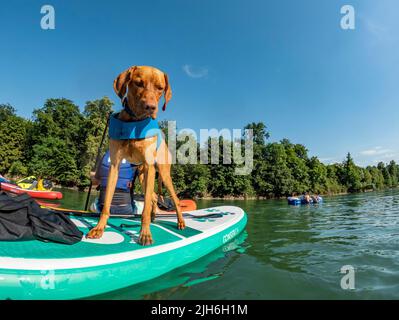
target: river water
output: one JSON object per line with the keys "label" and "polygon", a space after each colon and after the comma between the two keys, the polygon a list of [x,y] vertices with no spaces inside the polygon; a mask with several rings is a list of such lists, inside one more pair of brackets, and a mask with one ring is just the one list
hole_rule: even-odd
{"label": "river water", "polygon": [[[144,283],[96,297],[100,299],[395,299],[399,297],[399,189],[386,191],[342,196],[326,197],[322,205],[293,207],[288,206],[284,200],[255,200],[241,201],[200,200],[197,207],[202,208],[221,205],[233,205],[242,207],[248,214],[248,224],[246,230],[239,238],[197,261],[188,265],[172,271],[160,277]],[[65,207],[81,209],[84,204],[86,194],[64,189],[64,199],[61,204]],[[354,268],[353,278],[355,289],[341,289],[341,279],[346,275],[341,272],[341,267],[350,265]]]}

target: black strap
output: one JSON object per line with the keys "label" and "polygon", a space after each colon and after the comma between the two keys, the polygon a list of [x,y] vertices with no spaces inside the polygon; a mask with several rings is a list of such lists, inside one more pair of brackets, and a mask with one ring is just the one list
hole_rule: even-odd
{"label": "black strap", "polygon": [[137,119],[138,118],[134,113],[129,107],[127,103],[127,98],[125,98],[122,103],[124,110],[128,115],[134,119]]}

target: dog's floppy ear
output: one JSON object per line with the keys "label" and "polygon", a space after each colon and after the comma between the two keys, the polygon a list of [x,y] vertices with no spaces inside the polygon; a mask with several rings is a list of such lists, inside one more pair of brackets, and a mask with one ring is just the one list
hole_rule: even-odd
{"label": "dog's floppy ear", "polygon": [[165,82],[164,97],[165,101],[162,110],[165,111],[167,103],[171,100],[172,96],[172,91],[169,82],[168,77],[166,73],[164,73]]}
{"label": "dog's floppy ear", "polygon": [[127,88],[127,86],[131,79],[131,76],[136,68],[136,66],[133,66],[121,73],[114,81],[113,87],[115,92],[119,97],[121,99],[125,96]]}

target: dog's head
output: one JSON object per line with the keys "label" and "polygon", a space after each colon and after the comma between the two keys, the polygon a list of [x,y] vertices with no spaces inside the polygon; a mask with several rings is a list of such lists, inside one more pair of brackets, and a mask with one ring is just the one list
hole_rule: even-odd
{"label": "dog's head", "polygon": [[147,117],[156,118],[158,110],[158,104],[160,99],[164,94],[165,102],[162,109],[165,110],[167,104],[172,97],[172,93],[167,74],[154,67],[146,66],[133,66],[120,74],[114,81],[114,89],[117,95],[122,99],[122,103],[127,105],[138,119],[142,119]]}

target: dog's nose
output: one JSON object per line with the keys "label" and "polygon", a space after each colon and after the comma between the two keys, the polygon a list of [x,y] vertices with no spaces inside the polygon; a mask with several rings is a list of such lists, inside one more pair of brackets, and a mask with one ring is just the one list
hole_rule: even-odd
{"label": "dog's nose", "polygon": [[146,106],[146,110],[149,111],[151,111],[152,112],[156,110],[156,105],[151,104],[147,104]]}

